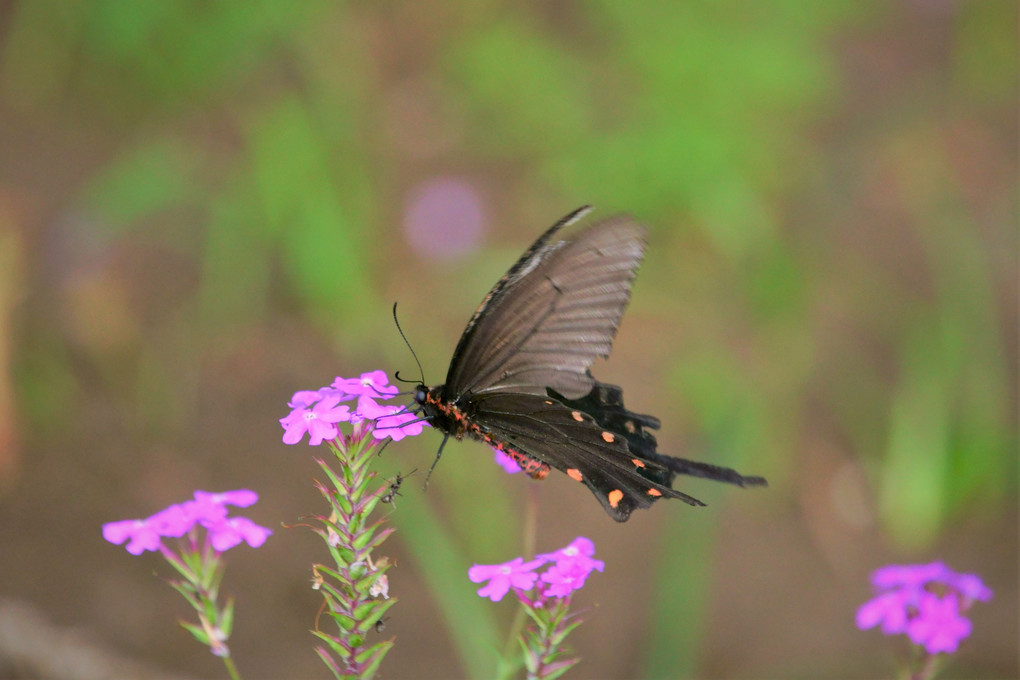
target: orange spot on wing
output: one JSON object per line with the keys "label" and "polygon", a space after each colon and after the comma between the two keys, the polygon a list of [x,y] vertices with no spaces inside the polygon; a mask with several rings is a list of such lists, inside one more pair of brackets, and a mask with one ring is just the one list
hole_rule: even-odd
{"label": "orange spot on wing", "polygon": [[583,417],[581,413],[578,411],[573,411],[571,415],[576,421],[581,422],[583,421]]}
{"label": "orange spot on wing", "polygon": [[640,460],[635,458],[631,461],[635,466],[636,467],[641,468],[645,467],[645,464]]}
{"label": "orange spot on wing", "polygon": [[613,443],[615,440],[615,436],[611,432],[605,431],[602,434],[602,438],[608,443]]}
{"label": "orange spot on wing", "polygon": [[658,497],[662,496],[662,492],[658,491],[658,490],[653,488],[649,488],[647,492],[648,496]]}
{"label": "orange spot on wing", "polygon": [[615,509],[623,498],[624,495],[622,491],[618,489],[615,489],[608,494],[608,498],[611,508]]}
{"label": "orange spot on wing", "polygon": [[581,482],[582,480],[582,474],[578,469],[572,468],[566,470],[566,474],[570,477],[576,481]]}

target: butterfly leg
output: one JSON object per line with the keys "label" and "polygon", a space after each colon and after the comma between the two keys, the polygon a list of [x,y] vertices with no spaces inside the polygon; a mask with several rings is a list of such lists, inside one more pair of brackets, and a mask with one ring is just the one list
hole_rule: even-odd
{"label": "butterfly leg", "polygon": [[423,488],[427,488],[429,480],[433,471],[440,459],[443,449],[449,438],[450,434],[445,434],[438,450],[434,461],[429,469],[424,483]]}

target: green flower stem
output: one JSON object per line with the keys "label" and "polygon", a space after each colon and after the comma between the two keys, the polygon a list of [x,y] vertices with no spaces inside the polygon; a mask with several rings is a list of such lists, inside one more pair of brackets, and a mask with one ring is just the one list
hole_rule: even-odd
{"label": "green flower stem", "polygon": [[326,644],[317,648],[317,653],[336,678],[363,680],[374,677],[382,660],[393,644],[393,639],[371,645],[366,642],[376,624],[397,600],[388,596],[387,570],[391,565],[385,557],[373,558],[372,553],[394,530],[382,527],[384,519],[369,523],[369,516],[389,487],[388,483],[373,488],[372,481],[376,475],[369,467],[377,453],[379,443],[368,436],[368,431],[357,425],[350,437],[341,436],[329,443],[339,466],[335,472],[324,460],[317,460],[329,483],[318,483],[317,487],[330,506],[330,515],[317,518],[322,527],[315,530],[324,539],[335,566],[313,565],[313,587],[320,591],[325,601],[327,616],[337,625],[335,634],[316,629],[313,634]]}
{"label": "green flower stem", "polygon": [[179,620],[180,625],[191,633],[198,641],[207,646],[214,655],[221,658],[231,679],[240,680],[240,675],[226,643],[232,632],[234,602],[230,599],[222,609],[217,604],[219,589],[225,570],[225,565],[208,541],[200,547],[193,531],[187,538],[188,546],[177,553],[161,545],[161,553],[181,576],[182,580],[169,580],[170,585],[184,597],[196,612],[198,624]]}
{"label": "green flower stem", "polygon": [[550,680],[560,677],[580,661],[579,657],[569,656],[565,646],[565,638],[582,622],[569,614],[570,597],[543,601],[547,606],[526,606],[525,610],[532,620],[533,624],[525,633],[521,640],[528,680]]}

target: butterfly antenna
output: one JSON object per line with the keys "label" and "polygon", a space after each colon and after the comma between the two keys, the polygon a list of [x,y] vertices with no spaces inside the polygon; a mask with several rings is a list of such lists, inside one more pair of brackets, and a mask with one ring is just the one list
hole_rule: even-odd
{"label": "butterfly antenna", "polygon": [[415,360],[420,372],[421,378],[420,384],[424,385],[425,383],[422,365],[402,329],[400,326],[397,316],[397,304],[395,301],[393,308],[393,316],[395,324],[396,325],[401,336]]}

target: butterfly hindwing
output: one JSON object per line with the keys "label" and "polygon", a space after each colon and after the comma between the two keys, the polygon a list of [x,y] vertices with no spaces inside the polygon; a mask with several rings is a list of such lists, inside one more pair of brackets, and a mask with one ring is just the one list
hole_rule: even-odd
{"label": "butterfly hindwing", "polygon": [[703,505],[699,501],[669,487],[673,474],[657,462],[644,460],[631,452],[626,436],[603,427],[590,415],[551,398],[521,393],[493,393],[473,400],[471,416],[491,439],[490,443],[502,444],[517,452],[542,462],[585,484],[592,491],[609,515],[618,521],[626,521],[633,509],[648,507],[660,497],[678,498],[693,505]]}
{"label": "butterfly hindwing", "polygon": [[659,429],[661,422],[654,416],[631,412],[624,407],[622,388],[610,384],[598,382],[593,379],[593,386],[591,392],[583,397],[574,400],[568,399],[554,390],[548,390],[549,395],[568,406],[582,411],[592,416],[601,427],[623,435],[627,440],[630,452],[644,459],[652,459],[656,455],[657,439],[644,428]]}

